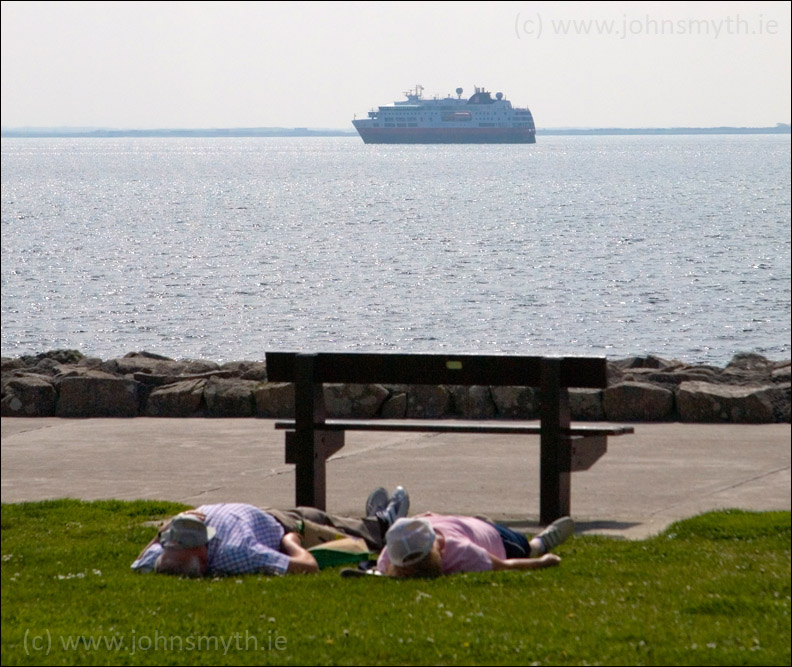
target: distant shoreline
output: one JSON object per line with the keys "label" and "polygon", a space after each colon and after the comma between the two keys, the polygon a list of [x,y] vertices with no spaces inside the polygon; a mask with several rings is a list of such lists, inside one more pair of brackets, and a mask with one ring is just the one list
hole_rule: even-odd
{"label": "distant shoreline", "polygon": [[701,134],[790,134],[790,125],[782,125],[781,126],[756,128],[744,127],[682,128],[612,128],[590,129],[555,129],[537,130],[536,135],[579,135],[583,136],[600,135],[678,135]]}
{"label": "distant shoreline", "polygon": [[[138,130],[128,129],[77,128],[1,128],[0,133],[1,138],[165,138],[169,137],[194,138],[295,137],[358,137],[357,131],[351,130],[292,128],[165,129]],[[537,136],[565,135],[570,136],[641,135],[689,135],[722,134],[790,134],[790,124],[779,124],[773,127],[723,127],[701,128],[684,127],[670,128],[559,128],[537,129]]]}

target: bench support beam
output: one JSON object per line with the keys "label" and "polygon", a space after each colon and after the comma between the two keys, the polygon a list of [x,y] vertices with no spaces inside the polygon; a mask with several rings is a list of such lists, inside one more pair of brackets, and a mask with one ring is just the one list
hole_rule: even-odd
{"label": "bench support beam", "polygon": [[578,437],[573,436],[572,442],[571,471],[582,471],[587,470],[607,452],[607,437],[603,435],[594,435],[596,436]]}

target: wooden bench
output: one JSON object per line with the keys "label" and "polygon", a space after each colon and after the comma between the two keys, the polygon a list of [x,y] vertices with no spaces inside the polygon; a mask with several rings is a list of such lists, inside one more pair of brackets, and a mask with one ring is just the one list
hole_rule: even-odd
{"label": "wooden bench", "polygon": [[[633,433],[633,427],[616,425],[571,425],[568,388],[605,388],[607,384],[606,358],[552,358],[498,355],[369,353],[314,353],[266,352],[268,381],[295,383],[295,419],[276,421],[275,428],[285,429],[286,462],[296,464],[296,504],[325,508],[326,478],[325,461],[344,446],[344,432],[349,431],[408,431],[489,434],[540,435],[540,522],[545,525],[570,512],[570,472],[587,469],[607,451],[607,437]],[[540,419],[538,424],[503,420],[462,420],[326,419],[323,383],[465,385],[538,387],[540,391]]]}

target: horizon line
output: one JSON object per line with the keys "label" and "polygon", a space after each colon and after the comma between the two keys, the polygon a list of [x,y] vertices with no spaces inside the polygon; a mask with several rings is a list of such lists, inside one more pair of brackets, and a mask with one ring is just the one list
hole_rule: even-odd
{"label": "horizon line", "polygon": [[[291,127],[181,128],[158,128],[142,129],[93,126],[30,126],[10,127],[0,126],[0,138],[121,138],[184,137],[201,138],[288,137],[330,136],[355,137],[359,135],[355,129]],[[792,126],[787,123],[778,123],[774,126],[716,126],[620,127],[559,127],[537,128],[536,135],[629,135],[650,134],[654,135],[689,134],[792,134]]]}
{"label": "horizon line", "polygon": [[[0,129],[7,131],[57,130],[82,131],[92,130],[115,131],[232,131],[255,130],[288,130],[317,131],[347,131],[354,132],[354,129],[334,127],[282,126],[231,126],[171,127],[163,126],[146,128],[100,125],[19,125],[13,126],[1,125]],[[581,129],[587,130],[604,129],[717,129],[722,128],[763,129],[791,127],[790,123],[778,122],[774,125],[715,125],[707,126],[685,125],[659,126],[655,125],[637,126],[556,126],[543,128],[556,130]]]}

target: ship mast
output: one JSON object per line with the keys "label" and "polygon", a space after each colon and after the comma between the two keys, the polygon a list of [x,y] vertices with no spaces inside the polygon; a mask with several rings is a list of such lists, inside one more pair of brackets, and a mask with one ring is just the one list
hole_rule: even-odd
{"label": "ship mast", "polygon": [[414,91],[410,90],[404,92],[405,97],[409,100],[413,98],[420,99],[423,91],[424,87],[417,83]]}

